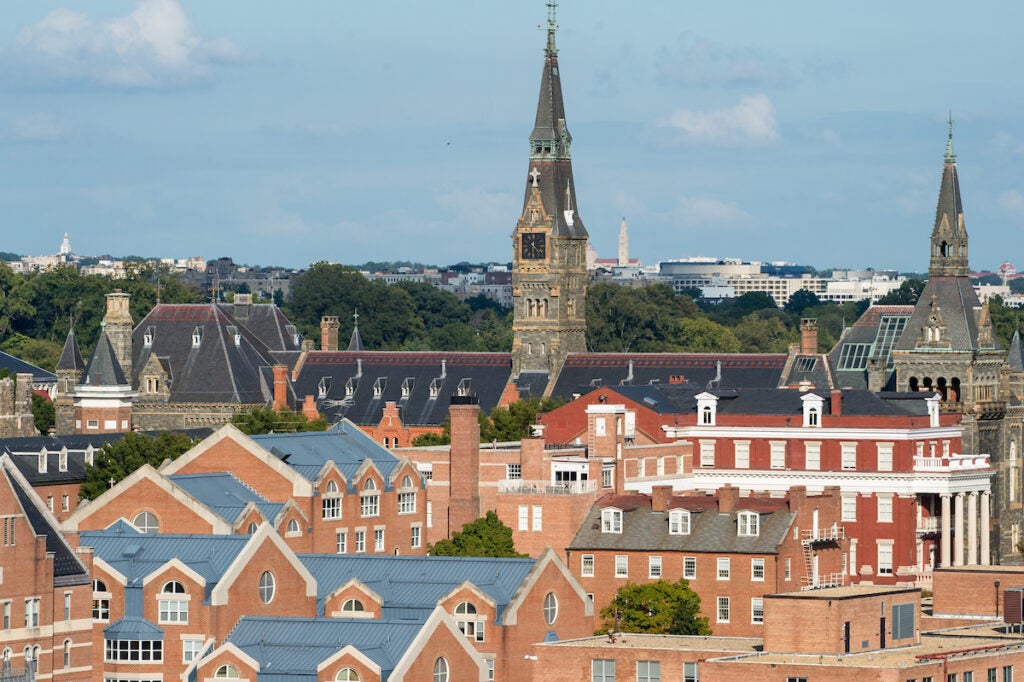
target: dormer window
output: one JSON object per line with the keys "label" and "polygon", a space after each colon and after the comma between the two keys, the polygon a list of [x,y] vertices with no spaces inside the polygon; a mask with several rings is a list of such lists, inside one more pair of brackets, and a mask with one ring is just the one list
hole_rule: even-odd
{"label": "dormer window", "polygon": [[94,454],[95,450],[91,444],[86,447],[85,453],[85,461],[89,466],[93,465],[94,461]]}
{"label": "dormer window", "polygon": [[698,424],[702,426],[714,426],[716,422],[718,397],[707,392],[704,392],[696,396],[698,417]]}
{"label": "dormer window", "polygon": [[47,473],[47,463],[48,453],[47,449],[43,447],[38,454],[37,463],[37,467],[38,473]]}
{"label": "dormer window", "polygon": [[820,428],[824,404],[824,398],[814,393],[807,393],[801,397],[803,413],[803,426],[811,428]]}
{"label": "dormer window", "polygon": [[677,509],[669,511],[669,535],[690,535],[691,519],[690,512],[686,510]]}
{"label": "dormer window", "polygon": [[60,472],[68,472],[68,452],[66,447],[63,447],[59,454],[58,467]]}
{"label": "dormer window", "polygon": [[755,537],[759,535],[759,523],[760,517],[756,512],[750,511],[743,511],[738,514],[737,521],[737,535],[741,537]]}
{"label": "dormer window", "polygon": [[153,327],[149,327],[145,330],[143,339],[144,343],[144,347],[151,348],[153,344],[154,336],[154,331]]}
{"label": "dormer window", "polygon": [[202,340],[203,330],[203,326],[196,326],[192,333],[192,348],[199,348]]}
{"label": "dormer window", "polygon": [[345,390],[345,397],[349,399],[353,397],[355,389],[357,384],[353,378],[349,378],[346,383]]}
{"label": "dormer window", "polygon": [[385,377],[380,377],[375,380],[373,387],[373,395],[376,400],[382,397],[387,381]]}
{"label": "dormer window", "polygon": [[410,395],[415,383],[415,379],[412,377],[408,377],[403,380],[401,388],[401,399],[408,399]]}
{"label": "dormer window", "polygon": [[331,381],[331,376],[325,376],[320,379],[318,383],[318,398],[325,398],[327,395],[330,387]]}
{"label": "dormer window", "polygon": [[607,508],[601,511],[602,525],[602,533],[622,533],[622,510],[614,508]]}
{"label": "dormer window", "polygon": [[467,396],[471,394],[471,378],[462,378],[457,387],[456,392],[458,396]]}

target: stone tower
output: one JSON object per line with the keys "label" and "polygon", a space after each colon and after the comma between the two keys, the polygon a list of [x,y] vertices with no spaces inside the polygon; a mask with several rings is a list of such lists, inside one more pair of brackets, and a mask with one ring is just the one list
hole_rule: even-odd
{"label": "stone tower", "polygon": [[73,329],[70,329],[59,360],[56,366],[57,384],[56,395],[54,399],[55,417],[55,430],[58,435],[67,435],[75,432],[74,409],[72,393],[85,368],[85,363],[81,354]]}
{"label": "stone tower", "polygon": [[548,372],[554,377],[568,353],[585,352],[586,249],[588,234],[577,211],[570,150],[572,139],[566,124],[555,40],[555,0],[548,0],[547,41],[534,129],[530,136],[530,164],[526,175],[523,211],[513,231],[513,266],[512,277],[514,314],[512,359],[514,376],[524,371]]}
{"label": "stone tower", "polygon": [[114,292],[106,295],[106,313],[103,319],[104,329],[109,340],[121,369],[131,385],[133,377],[132,344],[133,320],[129,309],[130,295],[116,288]]}

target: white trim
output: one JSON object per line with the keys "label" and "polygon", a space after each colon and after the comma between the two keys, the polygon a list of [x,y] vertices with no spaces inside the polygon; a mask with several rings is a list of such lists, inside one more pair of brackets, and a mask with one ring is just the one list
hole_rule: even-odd
{"label": "white trim", "polygon": [[[488,669],[484,658],[470,643],[468,638],[458,629],[454,620],[443,608],[437,606],[423,625],[394,668],[389,678],[389,682],[406,682],[406,676],[415,662],[427,651],[427,646],[436,630],[441,627],[446,627],[456,642],[464,651],[467,655],[477,663],[479,674],[477,682],[487,682]],[[436,656],[438,652],[431,650],[426,654],[432,657]],[[453,677],[451,669],[449,669],[449,680]],[[459,679],[469,679],[464,676]]]}
{"label": "white trim", "polygon": [[178,570],[205,590],[206,582],[204,578],[189,566],[176,557],[169,560],[142,578],[142,583],[144,587],[157,580],[167,579],[166,572],[172,569]]}
{"label": "white trim", "polygon": [[546,547],[512,597],[504,609],[501,621],[501,625],[516,625],[518,620],[518,610],[548,565],[553,564],[562,574],[568,585],[577,595],[584,605],[584,614],[589,617],[593,617],[593,602],[587,595],[578,581],[565,564],[550,547]]}
{"label": "white trim", "polygon": [[258,674],[260,670],[260,664],[237,646],[230,642],[225,642],[211,651],[205,656],[194,660],[192,664],[196,669],[206,664],[209,659],[213,659],[223,653],[229,653],[237,657],[239,661],[250,667]]}
{"label": "white trim", "polygon": [[366,667],[375,675],[379,677],[381,673],[381,668],[375,662],[360,651],[351,644],[347,644],[341,649],[320,663],[317,667],[318,676],[325,669],[334,665],[346,656],[351,656],[361,665]]}
{"label": "white trim", "polygon": [[878,427],[834,427],[813,429],[813,437],[804,427],[730,426],[703,427],[699,425],[671,426],[663,424],[662,428],[668,438],[683,439],[716,438],[752,440],[783,439],[800,440],[808,438],[815,440],[846,440],[869,441],[875,440],[892,441],[934,440],[962,438],[963,430],[960,426],[937,427],[888,428]]}
{"label": "white trim", "polygon": [[315,598],[317,594],[316,580],[278,533],[267,523],[263,523],[251,537],[249,541],[224,573],[220,580],[210,593],[209,602],[211,606],[219,606],[227,604],[230,590],[242,572],[256,555],[259,549],[264,543],[269,541],[279,549],[284,557],[305,583],[306,589],[306,596]]}

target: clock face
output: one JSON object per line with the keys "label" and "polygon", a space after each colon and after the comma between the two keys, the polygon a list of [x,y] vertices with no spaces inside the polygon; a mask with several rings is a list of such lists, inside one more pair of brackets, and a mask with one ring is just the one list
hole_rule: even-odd
{"label": "clock face", "polygon": [[528,232],[521,235],[521,256],[523,259],[534,260],[544,259],[546,256],[546,234],[542,233],[530,233]]}

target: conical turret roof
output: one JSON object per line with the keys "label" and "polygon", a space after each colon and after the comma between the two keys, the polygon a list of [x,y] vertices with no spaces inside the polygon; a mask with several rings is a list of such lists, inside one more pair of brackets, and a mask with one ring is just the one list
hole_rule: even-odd
{"label": "conical turret roof", "polygon": [[82,375],[80,383],[92,386],[121,386],[129,384],[117,359],[112,345],[105,331],[100,336],[95,349]]}
{"label": "conical turret roof", "polygon": [[73,329],[70,329],[68,334],[59,360],[56,366],[56,371],[68,370],[70,371],[81,372],[85,365],[84,360],[79,348]]}

